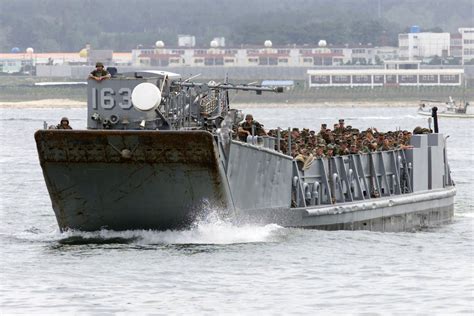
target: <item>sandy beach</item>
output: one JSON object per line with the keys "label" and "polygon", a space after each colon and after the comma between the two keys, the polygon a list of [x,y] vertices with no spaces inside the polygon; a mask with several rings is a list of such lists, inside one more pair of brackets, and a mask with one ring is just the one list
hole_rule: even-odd
{"label": "sandy beach", "polygon": [[[324,108],[329,107],[404,107],[417,107],[418,103],[415,101],[386,101],[360,102],[352,102],[344,101],[305,103],[249,103],[234,103],[230,106],[234,108],[244,109],[249,108],[279,108],[283,107],[298,108],[316,108],[320,107]],[[9,101],[0,101],[0,108],[85,108],[88,104],[84,101],[80,101],[69,99],[40,99],[42,100],[24,101],[17,101],[13,102]]]}
{"label": "sandy beach", "polygon": [[358,102],[339,101],[335,101],[331,102],[318,102],[310,103],[300,102],[271,103],[232,103],[230,107],[242,109],[251,108],[279,108],[283,107],[288,108],[326,108],[331,107],[338,108],[342,107],[346,108],[350,108],[354,107],[359,108],[368,107],[366,108],[375,107],[405,107],[409,108],[414,107],[418,107],[418,102],[414,101],[381,101],[375,102],[362,101]]}
{"label": "sandy beach", "polygon": [[85,101],[80,101],[68,99],[41,99],[43,100],[23,101],[8,102],[6,101],[0,101],[0,108],[80,108],[88,106]]}

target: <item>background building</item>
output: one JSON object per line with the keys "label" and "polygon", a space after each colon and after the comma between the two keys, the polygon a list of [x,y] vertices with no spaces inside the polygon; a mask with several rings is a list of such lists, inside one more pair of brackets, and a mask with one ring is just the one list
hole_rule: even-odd
{"label": "background building", "polygon": [[474,64],[474,28],[459,28],[459,33],[461,34],[462,42],[462,63],[464,64],[468,63],[470,64]]}
{"label": "background building", "polygon": [[411,33],[399,34],[398,38],[399,44],[399,57],[402,59],[419,59],[430,58],[435,56],[442,57],[446,57],[450,56],[450,33],[442,33],[420,32],[418,28],[412,26]]}
{"label": "background building", "polygon": [[308,70],[309,82],[309,87],[382,87],[415,86],[419,87],[426,86],[461,86],[463,78],[464,69],[455,68],[449,69],[421,69],[419,61],[393,61],[385,63],[384,68],[350,69],[328,69]]}

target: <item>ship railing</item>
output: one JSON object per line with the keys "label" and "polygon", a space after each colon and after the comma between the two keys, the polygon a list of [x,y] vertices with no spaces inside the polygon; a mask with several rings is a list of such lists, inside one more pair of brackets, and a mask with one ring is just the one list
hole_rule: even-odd
{"label": "ship railing", "polygon": [[413,135],[410,142],[413,148],[383,151],[325,158],[315,158],[311,163],[301,167],[294,161],[292,184],[293,206],[302,207],[352,202],[428,191],[445,188],[453,185],[446,153],[446,139],[440,134],[433,133],[425,135]]}
{"label": "ship railing", "polygon": [[325,158],[316,158],[306,170],[301,170],[295,162],[292,182],[293,188],[293,204],[298,207],[302,207],[333,204],[367,200],[382,197],[411,193],[412,189],[410,181],[410,166],[405,157],[404,150],[389,150],[391,151],[376,152],[364,154],[355,154]]}
{"label": "ship railing", "polygon": [[273,150],[275,150],[276,139],[275,137],[267,136],[256,136],[248,135],[246,141],[249,144],[255,145],[255,146],[267,148]]}

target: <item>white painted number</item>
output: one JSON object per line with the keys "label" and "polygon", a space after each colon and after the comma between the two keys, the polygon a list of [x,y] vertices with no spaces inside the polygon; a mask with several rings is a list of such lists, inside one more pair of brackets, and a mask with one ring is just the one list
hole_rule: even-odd
{"label": "white painted number", "polygon": [[115,92],[112,88],[102,88],[98,92],[96,88],[91,88],[91,103],[92,109],[97,110],[99,104],[102,109],[110,110],[113,109],[116,104],[115,97],[119,98],[120,95],[121,99],[117,100],[118,104],[121,109],[127,110],[132,108],[131,96],[131,92],[132,92],[130,88],[120,88],[118,91],[117,96]]}
{"label": "white painted number", "polygon": [[105,109],[112,109],[115,105],[115,100],[113,96],[115,95],[115,93],[113,89],[109,88],[104,88],[100,90],[101,94],[101,99],[100,97],[101,103],[101,107]]}
{"label": "white painted number", "polygon": [[131,89],[127,88],[121,88],[118,92],[118,94],[122,96],[122,102],[119,102],[119,106],[123,109],[129,109],[133,106],[132,105],[130,98],[131,94]]}

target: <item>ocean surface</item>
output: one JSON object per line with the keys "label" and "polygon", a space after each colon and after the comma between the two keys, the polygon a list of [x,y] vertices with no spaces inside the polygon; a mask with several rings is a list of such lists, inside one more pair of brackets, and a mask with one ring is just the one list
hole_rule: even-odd
{"label": "ocean surface", "polygon": [[[59,233],[38,160],[33,134],[46,121],[50,124],[57,124],[62,116],[68,116],[74,129],[85,128],[86,109],[0,109],[0,314],[57,314],[132,315],[205,314],[272,315],[291,314],[414,314],[429,315],[474,314],[474,214],[473,210],[474,180],[474,121],[469,119],[440,119],[440,131],[448,135],[449,158],[457,190],[454,220],[452,224],[413,233],[384,233],[361,231],[324,231],[283,228],[274,224],[263,226],[250,225],[235,226],[219,219],[210,207],[208,217],[184,231],[104,231],[93,233],[77,232]],[[243,111],[251,114],[267,128],[305,127],[316,129],[324,122],[331,126],[340,118],[345,118],[346,124],[358,128],[376,127],[380,130],[412,129],[416,126],[427,126],[426,119],[417,115],[415,108],[267,108],[261,106]]]}

